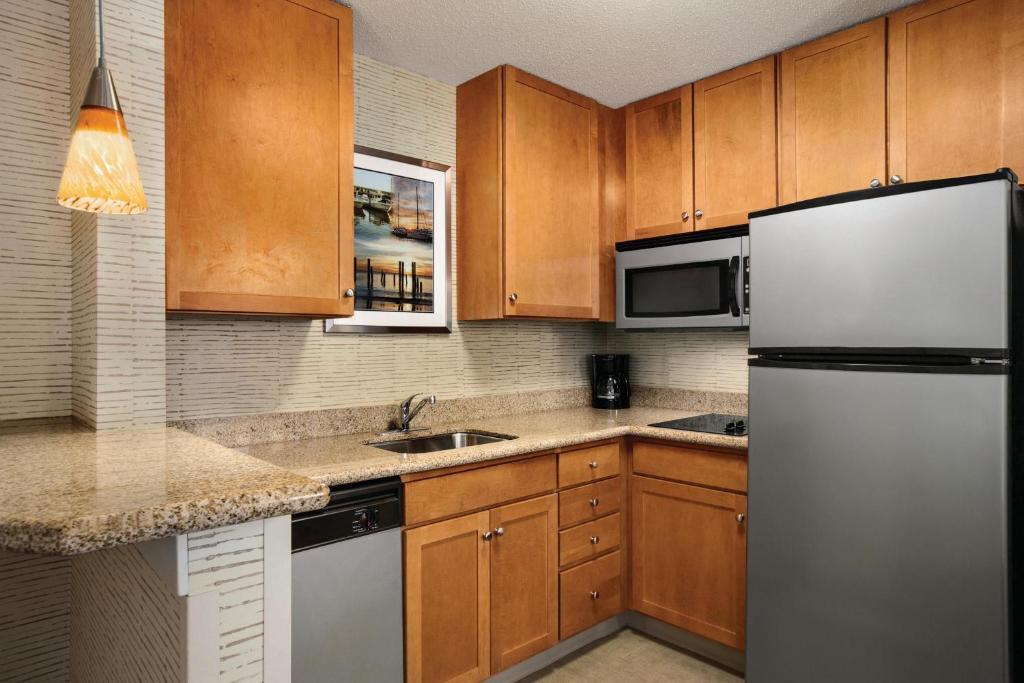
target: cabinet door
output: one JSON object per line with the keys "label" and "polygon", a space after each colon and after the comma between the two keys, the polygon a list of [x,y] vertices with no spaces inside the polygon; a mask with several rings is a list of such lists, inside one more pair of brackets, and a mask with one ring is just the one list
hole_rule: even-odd
{"label": "cabinet door", "polygon": [[632,541],[631,607],[635,610],[738,649],[743,649],[745,601],[745,528],[746,496],[638,476],[632,476]]}
{"label": "cabinet door", "polygon": [[693,231],[693,150],[692,85],[686,86],[628,105],[626,111],[627,233],[630,239]]}
{"label": "cabinet door", "polygon": [[749,212],[776,206],[776,165],[775,60],[774,55],[694,83],[694,146],[695,230],[747,223]]}
{"label": "cabinet door", "polygon": [[406,647],[406,680],[410,683],[434,683],[447,682],[470,683],[483,680],[489,675],[490,631],[489,543],[482,536],[491,529],[489,512],[481,512],[409,530],[404,533]]}
{"label": "cabinet door", "polygon": [[870,188],[873,179],[884,184],[886,169],[886,94],[885,19],[881,18],[785,51],[779,59],[780,163],[779,201],[786,203],[852,190]]}
{"label": "cabinet door", "polygon": [[494,536],[490,542],[491,570],[491,672],[496,673],[554,645],[558,640],[558,512],[557,495],[550,495],[500,507],[489,512]]}
{"label": "cabinet door", "polygon": [[505,167],[504,228],[505,282],[504,313],[508,316],[596,319],[598,312],[598,115],[596,102],[508,66],[504,78],[505,127],[504,132]]}
{"label": "cabinet door", "polygon": [[166,285],[168,310],[333,316],[352,314],[354,300],[344,292],[353,286],[353,215],[351,210],[353,158],[351,10],[329,0],[269,0],[257,2],[175,0],[166,2]]}
{"label": "cabinet door", "polygon": [[934,0],[909,7],[889,17],[889,176],[898,176],[906,182],[990,172],[1001,166],[1024,170],[1024,68],[1024,14],[1015,0]]}

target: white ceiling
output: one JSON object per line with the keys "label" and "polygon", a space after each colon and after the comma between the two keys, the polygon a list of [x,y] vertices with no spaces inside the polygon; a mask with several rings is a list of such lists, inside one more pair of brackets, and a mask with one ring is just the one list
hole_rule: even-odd
{"label": "white ceiling", "polygon": [[912,3],[908,0],[615,0],[346,0],[354,9],[355,52],[452,84],[458,84],[497,65],[508,63],[615,107],[721,71]]}

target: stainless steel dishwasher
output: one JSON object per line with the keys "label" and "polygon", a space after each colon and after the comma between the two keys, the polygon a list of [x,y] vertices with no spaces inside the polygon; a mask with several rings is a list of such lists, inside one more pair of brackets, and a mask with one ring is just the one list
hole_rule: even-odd
{"label": "stainless steel dishwasher", "polygon": [[402,513],[400,480],[395,478],[331,488],[331,500],[325,509],[293,516],[292,527],[292,677],[293,683],[318,683],[324,681],[371,683],[402,683],[404,676],[403,597],[401,534]]}

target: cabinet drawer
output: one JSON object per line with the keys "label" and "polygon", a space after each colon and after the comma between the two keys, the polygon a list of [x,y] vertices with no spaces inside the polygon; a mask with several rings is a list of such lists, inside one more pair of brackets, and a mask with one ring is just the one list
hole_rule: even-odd
{"label": "cabinet drawer", "polygon": [[559,454],[558,469],[559,486],[563,487],[590,482],[619,474],[620,468],[619,443],[617,442],[561,453]]}
{"label": "cabinet drawer", "polygon": [[559,526],[565,528],[619,510],[622,502],[622,477],[617,477],[566,491],[559,492]]}
{"label": "cabinet drawer", "polygon": [[555,455],[551,454],[462,472],[409,482],[404,486],[405,506],[405,524],[411,525],[479,509],[495,506],[507,501],[515,500],[553,491],[556,487],[556,468]]}
{"label": "cabinet drawer", "polygon": [[747,460],[745,454],[740,452],[733,453],[705,450],[689,447],[647,442],[637,442],[633,444],[632,459],[634,473],[740,492],[747,492]]}
{"label": "cabinet drawer", "polygon": [[565,639],[623,611],[621,587],[621,551],[615,552],[560,573],[560,638]]}
{"label": "cabinet drawer", "polygon": [[560,532],[559,537],[559,551],[560,565],[565,566],[596,556],[609,550],[615,549],[620,545],[621,527],[621,517],[620,513],[616,513]]}

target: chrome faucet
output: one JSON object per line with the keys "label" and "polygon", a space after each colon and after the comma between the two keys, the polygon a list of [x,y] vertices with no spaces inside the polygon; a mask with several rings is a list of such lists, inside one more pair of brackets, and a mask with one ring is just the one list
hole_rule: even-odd
{"label": "chrome faucet", "polygon": [[432,405],[436,403],[436,396],[432,394],[422,399],[412,408],[412,402],[416,397],[423,394],[416,393],[401,402],[399,408],[399,421],[390,425],[397,431],[401,432],[416,431],[410,429],[410,423],[422,409],[427,404]]}

